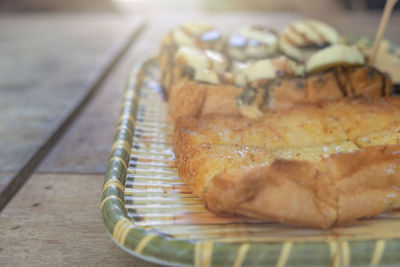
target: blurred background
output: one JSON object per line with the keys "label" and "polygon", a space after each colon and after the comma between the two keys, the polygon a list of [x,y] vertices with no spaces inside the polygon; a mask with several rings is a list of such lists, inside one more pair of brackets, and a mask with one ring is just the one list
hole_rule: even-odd
{"label": "blurred background", "polygon": [[[112,11],[131,12],[140,11],[140,13],[151,13],[165,11],[165,9],[177,8],[181,11],[185,10],[222,11],[233,11],[237,10],[244,11],[263,11],[280,10],[318,14],[329,12],[335,12],[343,10],[361,11],[378,10],[383,8],[385,0],[326,0],[322,1],[318,0],[271,0],[267,1],[257,0],[71,0],[67,1],[59,0],[0,0],[0,10],[3,11]],[[399,4],[397,4],[397,9],[399,8]]]}
{"label": "blurred background", "polygon": [[[373,36],[378,25],[381,13],[386,0],[267,0],[150,0],[71,0],[67,1],[59,0],[0,0],[0,13],[43,12],[81,12],[110,13],[128,15],[138,15],[142,18],[152,18],[157,17],[157,21],[165,17],[170,20],[174,18],[169,15],[176,13],[183,20],[196,18],[196,15],[222,13],[234,13],[239,11],[243,13],[260,13],[264,12],[285,14],[292,13],[316,19],[320,19],[331,24],[344,34],[351,34],[357,36]],[[396,26],[400,24],[400,3],[397,4],[386,34],[391,37],[392,41],[399,43],[400,39],[400,33]]]}

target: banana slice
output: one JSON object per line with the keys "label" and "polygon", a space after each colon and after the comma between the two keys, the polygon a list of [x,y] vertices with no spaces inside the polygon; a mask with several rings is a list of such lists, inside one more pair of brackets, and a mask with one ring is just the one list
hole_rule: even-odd
{"label": "banana slice", "polygon": [[214,71],[206,70],[200,70],[196,71],[194,76],[194,80],[201,82],[203,82],[213,84],[219,84],[220,82],[218,74]]}
{"label": "banana slice", "polygon": [[327,48],[320,50],[310,57],[306,64],[306,69],[307,73],[314,73],[319,71],[323,71],[336,66],[356,66],[365,64],[365,60],[363,54],[354,46],[338,45],[334,45]]}
{"label": "banana slice", "polygon": [[206,24],[196,22],[192,22],[183,24],[172,32],[173,39],[175,43],[178,47],[183,46],[193,46],[205,49],[212,49],[221,50],[223,46],[222,36],[220,32],[214,28]]}
{"label": "banana slice", "polygon": [[225,73],[228,67],[228,62],[224,55],[216,51],[210,50],[203,50],[193,47],[184,46],[180,47],[175,55],[175,62],[181,66],[184,69],[188,67],[193,70],[193,79],[197,81],[202,82],[213,84],[219,84],[225,81],[230,81],[233,79],[229,73]]}
{"label": "banana slice", "polygon": [[221,84],[233,84],[235,76],[231,73],[227,72],[220,73],[220,72],[209,70],[199,70],[195,72],[194,76],[194,80],[200,82],[212,84],[216,85]]}
{"label": "banana slice", "polygon": [[339,36],[336,30],[332,27],[322,22],[313,20],[306,20],[304,21],[299,21],[290,25],[284,29],[279,39],[279,48],[284,54],[298,61],[306,61],[312,54],[321,49],[339,42]]}
{"label": "banana slice", "polygon": [[244,61],[252,59],[260,59],[270,57],[277,54],[278,50],[278,35],[275,30],[258,26],[249,26],[240,28],[238,32],[231,35],[228,41],[227,50],[228,55],[235,60]]}
{"label": "banana slice", "polygon": [[304,65],[298,63],[284,56],[280,56],[274,58],[255,61],[251,63],[240,71],[237,75],[236,84],[240,86],[244,86],[244,83],[249,83],[257,80],[266,79],[274,79],[278,77],[287,76],[302,76],[304,73]]}
{"label": "banana slice", "polygon": [[203,50],[193,47],[184,46],[180,47],[175,55],[175,59],[177,63],[188,66],[192,68],[196,71],[205,70],[213,70],[219,72],[223,72],[227,70],[228,64],[227,60],[224,55],[216,51],[208,50]]}

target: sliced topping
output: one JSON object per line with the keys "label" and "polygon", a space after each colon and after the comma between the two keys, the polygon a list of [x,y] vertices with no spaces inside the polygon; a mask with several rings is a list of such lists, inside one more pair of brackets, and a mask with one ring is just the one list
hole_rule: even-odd
{"label": "sliced topping", "polygon": [[214,70],[218,72],[223,72],[227,69],[228,65],[226,58],[218,52],[209,50],[201,50],[194,47],[189,47],[185,46],[180,48],[175,55],[175,60],[180,64],[192,67],[195,71],[204,70]]}
{"label": "sliced topping", "polygon": [[250,26],[248,27],[244,27],[239,30],[239,34],[247,38],[249,43],[249,45],[258,45],[259,43],[265,45],[275,45],[277,42],[277,34],[274,30],[258,26]]}
{"label": "sliced topping", "polygon": [[324,23],[314,20],[298,21],[285,28],[279,39],[279,46],[283,53],[292,58],[299,61],[305,61],[314,53],[320,49],[337,43],[339,42],[339,36],[335,29]]}
{"label": "sliced topping", "polygon": [[319,71],[323,71],[333,67],[340,66],[356,66],[363,65],[365,62],[364,56],[362,54],[357,48],[353,46],[339,45],[334,45],[321,50],[310,57],[306,64],[306,69],[307,73],[314,73]]}
{"label": "sliced topping", "polygon": [[206,42],[210,42],[215,41],[221,38],[221,34],[220,31],[213,29],[215,30],[210,30],[205,32],[201,34],[201,41]]}
{"label": "sliced topping", "polygon": [[229,56],[236,60],[244,61],[250,59],[260,59],[264,58],[269,57],[276,54],[278,50],[278,40],[277,33],[273,30],[256,26],[251,26],[249,27],[244,27],[239,30],[238,33],[231,35],[229,39],[229,44],[227,50]]}
{"label": "sliced topping", "polygon": [[218,74],[214,71],[206,70],[200,70],[195,72],[194,80],[201,82],[209,83],[214,84],[219,84],[220,81],[219,80]]}
{"label": "sliced topping", "polygon": [[196,71],[194,76],[194,80],[201,82],[213,84],[220,84],[225,83],[232,84],[234,78],[233,74],[227,72],[223,73],[219,73],[215,71],[209,70],[200,70]]}
{"label": "sliced topping", "polygon": [[222,39],[221,33],[217,30],[208,25],[201,23],[195,23],[186,23],[180,26],[179,28],[175,29],[172,33],[174,41],[178,46],[194,46],[204,48],[218,48],[213,46],[219,46],[217,41],[221,41]]}
{"label": "sliced topping", "polygon": [[240,61],[232,61],[231,64],[231,69],[232,73],[236,73],[234,74],[240,73],[244,70],[250,66],[251,62],[249,61],[244,62]]}
{"label": "sliced topping", "polygon": [[211,26],[200,22],[189,22],[181,25],[180,29],[191,35],[200,35],[205,32],[213,29]]}
{"label": "sliced topping", "polygon": [[173,33],[174,42],[179,46],[195,46],[195,39],[191,37],[193,36],[187,34],[183,31],[180,29],[176,29]]}
{"label": "sliced topping", "polygon": [[[300,76],[304,74],[304,66],[293,61],[283,56],[271,59],[267,59],[256,61],[250,64],[245,68],[238,74],[238,78],[244,75],[244,79],[248,82],[251,82],[262,79],[274,79],[278,77],[287,76]],[[242,82],[242,80],[239,81]]]}
{"label": "sliced topping", "polygon": [[246,46],[247,42],[247,38],[245,36],[237,34],[234,34],[230,36],[229,41],[229,45],[233,47],[242,47]]}

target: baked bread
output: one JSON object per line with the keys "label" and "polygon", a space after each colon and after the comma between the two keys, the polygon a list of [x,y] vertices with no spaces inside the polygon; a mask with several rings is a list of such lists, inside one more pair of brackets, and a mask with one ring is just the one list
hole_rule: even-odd
{"label": "baked bread", "polygon": [[362,66],[358,67],[336,67],[324,72],[320,72],[302,77],[285,77],[272,80],[259,80],[246,87],[236,99],[240,113],[245,116],[251,118],[259,118],[266,110],[281,110],[290,108],[300,104],[315,104],[321,101],[328,100],[332,100],[349,97],[349,98],[356,97],[379,98],[391,95],[393,86],[390,77],[371,66]]}
{"label": "baked bread", "polygon": [[[282,110],[299,104],[314,103],[324,100],[361,96],[373,98],[391,95],[392,84],[389,77],[372,67],[358,64],[365,63],[359,61],[355,63],[350,59],[343,61],[340,54],[335,56],[337,64],[332,60],[324,61],[319,59],[312,61],[312,70],[318,67],[321,71],[309,74],[305,73],[305,67],[283,56],[253,62],[235,73],[227,72],[228,60],[221,53],[207,50],[201,50],[191,47],[181,47],[176,54],[174,66],[171,72],[174,81],[169,94],[169,116],[174,123],[179,116],[201,116],[207,114],[223,114],[242,115],[254,119],[260,118],[265,110]],[[330,66],[326,71],[323,66]],[[359,58],[362,54],[357,51]],[[328,55],[333,54],[330,49]],[[322,53],[323,58],[328,58]]]}
{"label": "baked bread", "polygon": [[256,121],[236,116],[207,115],[201,118],[180,118],[176,124],[173,141],[179,174],[192,189],[194,194],[200,197],[209,210],[221,215],[238,214],[262,220],[275,221],[303,227],[329,228],[334,225],[348,223],[360,218],[372,217],[400,207],[400,119],[397,115],[400,111],[400,98],[384,98],[382,99],[344,99],[312,105],[300,105],[295,108],[278,112],[272,111],[265,112],[262,119]]}
{"label": "baked bread", "polygon": [[159,56],[162,85],[165,97],[169,102],[169,118],[173,122],[181,116],[202,116],[206,114],[225,114],[240,115],[253,119],[259,119],[266,110],[280,110],[290,108],[299,104],[312,103],[346,97],[362,97],[377,98],[391,95],[393,86],[389,76],[375,68],[366,64],[364,55],[355,47],[338,44],[339,38],[335,29],[321,22],[315,21],[299,21],[285,28],[279,37],[273,30],[256,27],[246,27],[239,29],[238,33],[231,35],[226,44],[220,32],[208,25],[197,23],[186,23],[170,32],[163,40]]}
{"label": "baked bread", "polygon": [[173,69],[174,65],[174,57],[179,48],[183,46],[194,47],[201,49],[206,49],[219,51],[223,49],[224,43],[220,31],[206,24],[191,22],[189,23],[185,23],[168,33],[163,39],[158,57],[161,73],[161,84],[163,88],[165,97],[168,98],[169,90],[173,83],[173,79],[172,74],[169,70]]}

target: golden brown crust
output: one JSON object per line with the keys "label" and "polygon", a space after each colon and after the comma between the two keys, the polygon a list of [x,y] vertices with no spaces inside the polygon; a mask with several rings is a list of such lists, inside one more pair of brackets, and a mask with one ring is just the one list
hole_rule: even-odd
{"label": "golden brown crust", "polygon": [[307,162],[276,160],[271,165],[245,169],[235,170],[229,170],[214,177],[211,184],[207,188],[203,196],[203,200],[208,208],[216,213],[230,213],[243,215],[263,220],[271,220],[299,226],[328,228],[332,225],[336,218],[335,197],[330,181],[325,177],[321,177],[313,164]]}
{"label": "golden brown crust", "polygon": [[323,101],[340,99],[346,97],[355,97],[378,98],[391,95],[392,86],[390,78],[373,67],[365,66],[359,67],[336,68],[327,72],[313,75],[303,78],[285,78],[275,81],[271,86],[267,88],[269,97],[263,105],[268,109],[280,110],[287,109],[299,104],[316,103]]}
{"label": "golden brown crust", "polygon": [[168,114],[174,123],[179,117],[193,116],[198,117],[201,113],[202,109],[207,93],[207,89],[205,85],[195,83],[187,79],[183,79],[178,83],[176,83],[172,86],[169,97],[169,103],[168,107],[169,109]]}
{"label": "golden brown crust", "polygon": [[217,85],[195,82],[187,78],[183,78],[172,86],[169,97],[169,117],[175,122],[179,117],[188,116],[193,116],[197,117],[201,115],[210,114],[221,114],[240,115],[234,98],[240,93],[242,89],[232,85]]}
{"label": "golden brown crust", "polygon": [[319,164],[312,164],[308,162],[275,160],[271,165],[258,167],[234,169],[222,172],[214,177],[202,197],[205,205],[212,211],[218,214],[238,214],[260,219],[278,221],[292,225],[308,227],[328,228],[335,224],[345,224],[360,218],[372,217],[400,207],[400,145],[392,146],[377,146],[360,149],[352,153],[339,153],[322,160]]}
{"label": "golden brown crust", "polygon": [[[174,133],[174,145],[179,173],[210,210],[219,214],[239,214],[263,220],[272,220],[299,226],[310,227],[328,228],[336,224],[344,224],[359,218],[371,217],[400,207],[400,148],[398,134],[400,127],[400,118],[395,115],[400,113],[400,99],[391,98],[375,100],[361,99],[321,103],[319,107],[306,105],[281,112],[270,112],[260,121],[251,121],[241,117],[229,116],[207,115],[200,119],[190,118],[179,118]],[[326,158],[316,148],[328,149],[337,143],[339,153],[335,153]],[[354,145],[354,149],[346,150],[343,141]],[[317,157],[309,157],[301,154],[314,153]]]}
{"label": "golden brown crust", "polygon": [[207,91],[206,98],[204,102],[202,110],[201,115],[209,114],[213,114],[240,115],[235,99],[237,95],[241,93],[242,89],[233,85],[224,84],[222,85],[207,85]]}
{"label": "golden brown crust", "polygon": [[[342,141],[348,138],[353,139],[359,136],[383,130],[399,121],[400,103],[399,98],[384,98],[380,99],[342,99],[338,101],[320,103],[318,106],[310,105],[301,105],[293,109],[267,112],[261,120],[253,121],[237,116],[221,116],[214,114],[210,114],[198,119],[182,119],[175,129],[179,132],[180,128],[192,127],[185,138],[197,143],[231,144],[261,146],[271,150],[276,150],[300,146],[319,145]],[[184,121],[191,121],[193,124],[185,124]]]}
{"label": "golden brown crust", "polygon": [[382,96],[386,96],[387,91],[385,89],[385,83],[384,79],[387,77],[372,67],[364,67],[362,68],[350,68],[348,72],[350,85],[353,90],[355,96],[364,96],[374,98],[378,98]]}

